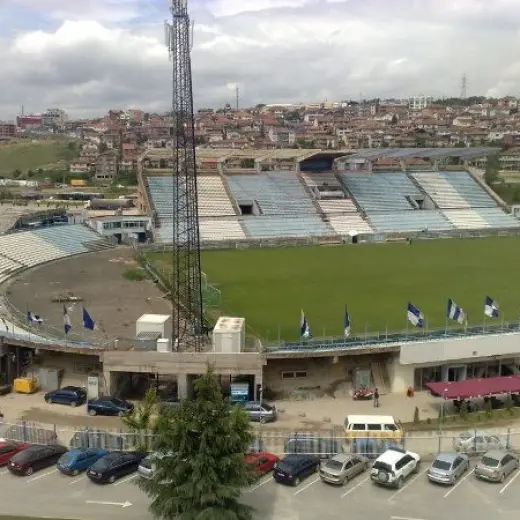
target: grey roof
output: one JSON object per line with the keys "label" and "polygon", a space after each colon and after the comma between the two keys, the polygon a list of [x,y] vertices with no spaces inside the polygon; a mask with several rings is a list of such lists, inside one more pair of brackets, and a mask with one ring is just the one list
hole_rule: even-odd
{"label": "grey roof", "polygon": [[491,154],[500,152],[501,150],[495,147],[484,147],[462,148],[410,148],[360,149],[354,155],[343,156],[348,160],[357,160],[364,159],[370,161],[380,158],[419,158],[432,159],[446,157],[458,157],[464,159],[486,156]]}
{"label": "grey roof", "polygon": [[447,452],[445,453],[440,453],[436,456],[435,460],[438,460],[446,462],[452,464],[455,459],[461,455],[458,453],[451,452]]}

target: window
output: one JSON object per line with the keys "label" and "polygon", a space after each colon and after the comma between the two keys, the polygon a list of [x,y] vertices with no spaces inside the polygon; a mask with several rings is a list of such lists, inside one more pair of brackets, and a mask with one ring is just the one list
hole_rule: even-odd
{"label": "window", "polygon": [[387,431],[397,431],[397,426],[393,424],[385,424],[384,426],[384,430]]}
{"label": "window", "polygon": [[363,424],[352,424],[352,428],[350,429],[357,431],[363,431],[367,428],[364,427],[367,425]]}
{"label": "window", "polygon": [[302,379],[307,377],[307,372],[305,371],[283,371],[281,374],[282,379]]}
{"label": "window", "polygon": [[381,425],[377,424],[368,424],[368,430],[371,431],[381,431]]}

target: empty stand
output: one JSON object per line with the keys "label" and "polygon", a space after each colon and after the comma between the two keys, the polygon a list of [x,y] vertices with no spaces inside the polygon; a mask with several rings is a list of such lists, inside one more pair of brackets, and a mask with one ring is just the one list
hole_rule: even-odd
{"label": "empty stand", "polygon": [[337,215],[330,215],[327,217],[330,225],[336,234],[345,236],[353,232],[360,234],[372,234],[373,230],[370,226],[367,221],[362,218],[358,213],[351,213],[353,214]]}
{"label": "empty stand", "polygon": [[488,222],[479,215],[475,210],[469,209],[465,210],[446,210],[443,212],[447,219],[458,229],[483,229],[491,227]]}
{"label": "empty stand", "polygon": [[198,198],[198,204],[199,216],[204,217],[215,217],[237,215],[230,200],[221,177],[217,176],[199,176],[197,180]]}
{"label": "empty stand", "polygon": [[295,172],[270,172],[265,174],[255,175],[236,175],[227,177],[229,189],[239,205],[243,202],[256,201],[263,215],[280,215],[293,216],[297,214],[305,214],[318,215],[314,206],[308,194],[298,178]]}
{"label": "empty stand", "polygon": [[237,219],[200,219],[200,236],[201,240],[213,241],[224,240],[238,240],[247,238],[240,223]]}
{"label": "empty stand", "polygon": [[326,214],[357,213],[357,209],[354,202],[350,199],[334,199],[316,200],[321,210]]}
{"label": "empty stand", "polygon": [[505,213],[501,208],[496,207],[494,208],[476,208],[474,211],[484,220],[488,223],[489,227],[498,228],[520,228],[520,221],[512,215]]}
{"label": "empty stand", "polygon": [[395,233],[400,233],[426,231],[449,231],[455,229],[452,224],[439,210],[419,210],[415,211],[408,211],[381,213],[369,213],[367,216],[373,228],[378,232]]}
{"label": "empty stand", "polygon": [[481,207],[497,208],[497,205],[493,198],[487,193],[483,187],[478,184],[468,172],[416,172],[411,174],[415,179],[439,208],[446,209],[465,209]]}
{"label": "empty stand", "polygon": [[244,218],[243,222],[251,238],[272,238],[295,237],[327,236],[333,234],[327,226],[319,217],[311,215],[301,215],[294,217],[282,217],[278,216],[266,217],[254,217]]}
{"label": "empty stand", "polygon": [[147,178],[150,195],[153,205],[158,217],[161,221],[171,219],[173,218],[173,211],[174,189],[173,177],[151,176],[147,177]]}
{"label": "empty stand", "polygon": [[345,186],[349,191],[362,209],[366,212],[382,212],[411,210],[416,209],[410,200],[422,200],[424,197],[405,173],[397,172],[391,172],[383,173],[361,173],[363,174],[344,173],[340,174],[340,178]]}

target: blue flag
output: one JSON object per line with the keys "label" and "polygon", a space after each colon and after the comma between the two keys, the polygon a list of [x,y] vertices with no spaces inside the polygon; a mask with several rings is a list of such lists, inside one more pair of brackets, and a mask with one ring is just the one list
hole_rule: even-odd
{"label": "blue flag", "polygon": [[95,326],[95,323],[85,308],[83,308],[83,324],[84,328],[91,330],[94,330]]}
{"label": "blue flag", "polygon": [[310,327],[303,310],[301,311],[300,332],[300,336],[304,338],[312,338],[312,333]]}
{"label": "blue flag", "polygon": [[424,316],[421,310],[417,307],[412,304],[413,303],[408,303],[407,312],[407,318],[410,323],[414,326],[420,328],[424,327]]}

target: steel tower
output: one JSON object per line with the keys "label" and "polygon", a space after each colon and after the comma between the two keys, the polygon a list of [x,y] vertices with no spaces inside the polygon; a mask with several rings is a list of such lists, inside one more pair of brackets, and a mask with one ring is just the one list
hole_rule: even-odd
{"label": "steel tower", "polygon": [[172,121],[171,136],[174,143],[173,156],[173,259],[172,302],[172,344],[174,349],[183,350],[200,351],[202,343],[203,313],[201,278],[200,250],[195,152],[193,99],[191,63],[191,37],[192,29],[188,12],[188,0],[169,0],[172,21],[166,23],[166,42],[173,65],[172,84],[173,88],[172,105]]}

